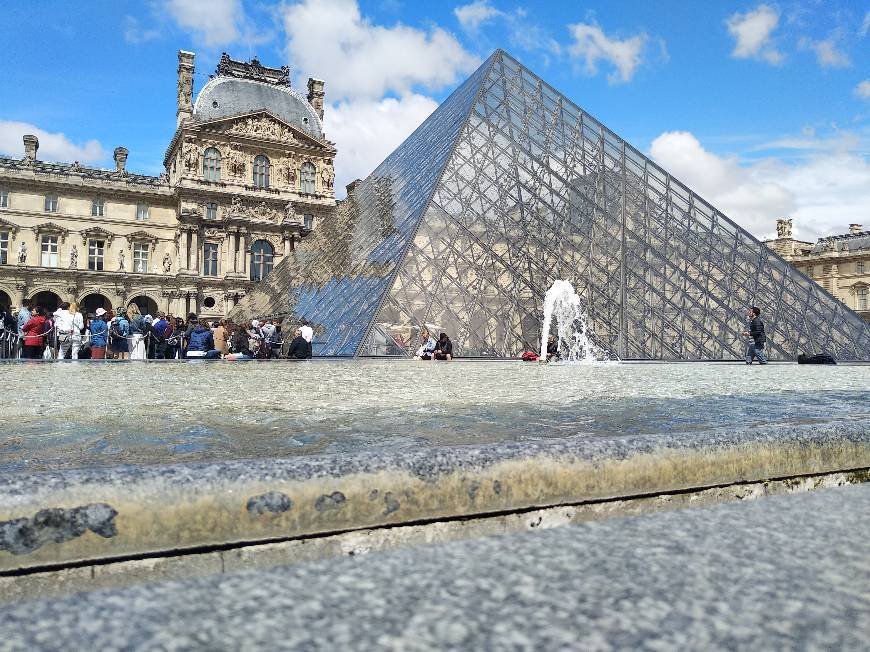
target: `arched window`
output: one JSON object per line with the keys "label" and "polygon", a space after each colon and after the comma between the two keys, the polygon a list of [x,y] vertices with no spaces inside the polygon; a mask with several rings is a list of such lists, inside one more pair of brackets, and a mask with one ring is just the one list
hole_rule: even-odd
{"label": "arched window", "polygon": [[263,155],[259,155],[254,159],[253,166],[253,185],[258,188],[269,188],[269,176],[270,166],[269,159]]}
{"label": "arched window", "polygon": [[221,157],[220,152],[216,148],[210,147],[205,150],[203,156],[203,176],[206,181],[220,181],[221,175]]}
{"label": "arched window", "polygon": [[315,180],[316,178],[316,168],[311,162],[306,162],[301,165],[300,174],[301,193],[314,194],[316,190]]}
{"label": "arched window", "polygon": [[272,269],[273,265],[273,248],[270,243],[264,240],[256,240],[251,247],[251,255],[250,278],[254,281],[260,281],[267,276]]}

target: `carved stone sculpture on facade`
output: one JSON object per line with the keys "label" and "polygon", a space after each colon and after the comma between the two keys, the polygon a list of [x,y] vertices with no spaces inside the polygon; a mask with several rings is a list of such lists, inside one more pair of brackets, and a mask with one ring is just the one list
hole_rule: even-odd
{"label": "carved stone sculpture on facade", "polygon": [[125,257],[125,253],[123,248],[119,249],[118,262],[118,271],[126,271]]}
{"label": "carved stone sculpture on facade", "polygon": [[245,161],[245,156],[238,145],[232,145],[227,157],[230,175],[234,177],[244,177],[246,168]]}
{"label": "carved stone sculpture on facade", "polygon": [[69,269],[78,269],[78,254],[76,245],[72,245],[70,252],[70,260]]}
{"label": "carved stone sculpture on facade", "polygon": [[171,271],[172,262],[170,254],[167,252],[164,256],[162,261],[163,269],[164,273],[170,273]]}
{"label": "carved stone sculpture on facade", "polygon": [[20,244],[18,252],[18,265],[25,265],[27,257],[27,249],[25,243],[22,241]]}
{"label": "carved stone sculpture on facade", "polygon": [[197,169],[199,160],[199,154],[197,146],[193,144],[186,144],[184,151],[184,160],[185,168],[189,171],[194,171]]}
{"label": "carved stone sculpture on facade", "polygon": [[777,233],[778,238],[792,238],[792,219],[778,219],[776,223]]}
{"label": "carved stone sculpture on facade", "polygon": [[321,178],[324,188],[332,190],[335,176],[332,165],[324,165],[321,171]]}
{"label": "carved stone sculpture on facade", "polygon": [[186,75],[184,75],[179,77],[177,87],[178,98],[177,96],[178,106],[188,106],[191,104],[192,96],[192,78]]}

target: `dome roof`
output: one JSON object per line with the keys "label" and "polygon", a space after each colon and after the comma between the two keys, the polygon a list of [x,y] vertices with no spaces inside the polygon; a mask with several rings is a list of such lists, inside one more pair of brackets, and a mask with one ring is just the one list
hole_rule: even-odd
{"label": "dome roof", "polygon": [[305,98],[288,87],[251,80],[231,77],[220,76],[212,78],[203,88],[195,100],[193,115],[196,121],[205,121],[262,110],[266,110],[319,140],[324,140],[320,119],[315,111]]}

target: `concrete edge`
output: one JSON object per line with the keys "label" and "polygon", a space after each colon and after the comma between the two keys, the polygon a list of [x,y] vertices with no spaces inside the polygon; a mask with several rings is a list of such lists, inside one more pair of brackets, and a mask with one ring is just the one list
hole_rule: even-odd
{"label": "concrete edge", "polygon": [[635,437],[600,439],[580,438],[429,450],[388,457],[319,458],[133,468],[7,478],[0,482],[0,573],[50,566],[162,553],[170,551],[271,541],[386,526],[500,513],[595,500],[629,497],[870,467],[870,429],[840,425],[833,427],[811,426],[706,434],[702,437]]}

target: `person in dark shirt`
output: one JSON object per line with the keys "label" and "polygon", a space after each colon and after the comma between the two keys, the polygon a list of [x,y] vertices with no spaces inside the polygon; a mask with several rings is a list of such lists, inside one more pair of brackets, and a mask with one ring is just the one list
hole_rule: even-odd
{"label": "person in dark shirt", "polygon": [[453,354],[453,350],[452,343],[446,333],[442,332],[440,335],[434,351],[432,354],[432,360],[452,360]]}
{"label": "person in dark shirt", "polygon": [[311,357],[309,353],[309,344],[302,335],[301,328],[296,328],[294,335],[294,339],[291,342],[287,352],[287,358],[292,359],[306,359]]}
{"label": "person in dark shirt", "polygon": [[560,356],[558,350],[558,341],[556,337],[552,335],[550,335],[547,340],[545,361],[547,362],[560,360]]}
{"label": "person in dark shirt", "polygon": [[753,306],[747,311],[747,318],[750,320],[746,331],[743,332],[743,336],[749,338],[745,357],[747,365],[751,365],[753,360],[757,358],[760,364],[768,364],[763,350],[766,342],[766,337],[764,324],[760,319],[760,308]]}

